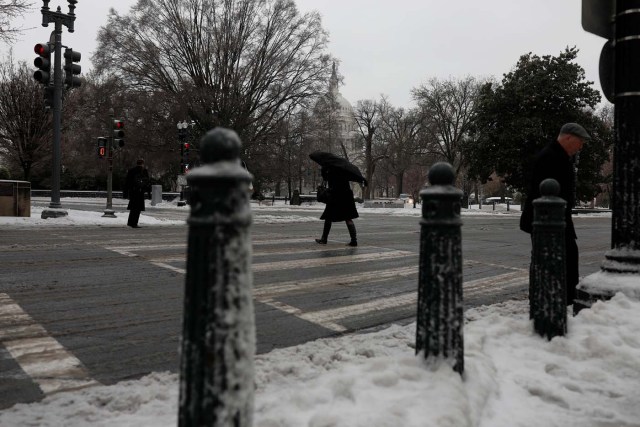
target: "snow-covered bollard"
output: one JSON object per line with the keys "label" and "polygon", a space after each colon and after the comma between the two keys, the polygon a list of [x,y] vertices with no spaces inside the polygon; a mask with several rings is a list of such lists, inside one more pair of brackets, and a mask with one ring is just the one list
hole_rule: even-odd
{"label": "snow-covered bollard", "polygon": [[191,189],[188,246],[180,375],[179,426],[228,426],[247,427],[253,425],[255,326],[253,313],[250,233],[251,216],[248,190],[253,176],[242,167],[239,158],[241,143],[236,133],[230,129],[216,128],[204,135],[200,142],[200,154],[204,165],[193,170],[186,177]]}
{"label": "snow-covered bollard", "polygon": [[453,169],[448,163],[441,162],[433,165],[429,171],[428,179],[432,185],[420,191],[422,203],[417,318],[416,343],[416,354],[422,354],[427,361],[434,359],[447,359],[457,373],[462,374],[464,369],[463,328],[462,259],[461,228],[462,223],[460,215],[463,192],[453,186],[455,177]]}
{"label": "snow-covered bollard", "polygon": [[565,235],[565,216],[566,201],[557,196],[560,191],[560,184],[555,179],[546,179],[540,183],[540,191],[541,197],[533,201],[534,215],[532,237],[532,255],[529,285],[530,315],[534,323],[534,328],[537,333],[550,339],[556,336],[561,336],[566,333],[567,325],[566,276]]}

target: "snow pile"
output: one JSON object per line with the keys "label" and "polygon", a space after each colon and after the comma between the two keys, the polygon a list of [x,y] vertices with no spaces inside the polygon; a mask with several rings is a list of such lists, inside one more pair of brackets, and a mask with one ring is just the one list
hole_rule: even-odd
{"label": "snow pile", "polygon": [[[497,427],[610,426],[623,427],[640,426],[640,303],[619,293],[611,301],[598,303],[568,320],[569,335],[548,341],[533,334],[526,301],[514,301],[467,310],[465,329],[465,372],[462,378],[445,364],[427,365],[414,355],[415,325],[390,327],[381,331],[319,340],[295,347],[277,350],[256,357],[256,398],[255,425],[262,427],[383,427],[466,426]],[[178,375],[168,373],[154,373],[142,379],[51,396],[38,403],[17,405],[0,413],[0,426],[175,426],[177,421]]]}
{"label": "snow pile", "polygon": [[[71,209],[65,209],[69,215],[63,217],[46,219],[41,218],[42,210],[46,208],[31,206],[31,217],[0,217],[0,225],[10,225],[16,227],[49,226],[53,227],[62,226],[85,226],[89,225],[104,226],[115,226],[122,227],[126,226],[128,218],[128,211],[115,211],[116,218],[107,217],[103,217],[104,211],[86,211]],[[156,218],[143,212],[140,217],[139,222],[140,226],[179,225],[183,225],[187,223],[183,220],[165,220]]]}

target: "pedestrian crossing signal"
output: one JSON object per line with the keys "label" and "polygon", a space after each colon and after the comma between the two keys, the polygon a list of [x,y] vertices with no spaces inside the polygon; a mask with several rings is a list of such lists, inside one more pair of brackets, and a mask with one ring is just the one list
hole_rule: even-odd
{"label": "pedestrian crossing signal", "polygon": [[99,158],[102,159],[106,156],[106,138],[102,137],[101,137],[97,139],[97,153]]}

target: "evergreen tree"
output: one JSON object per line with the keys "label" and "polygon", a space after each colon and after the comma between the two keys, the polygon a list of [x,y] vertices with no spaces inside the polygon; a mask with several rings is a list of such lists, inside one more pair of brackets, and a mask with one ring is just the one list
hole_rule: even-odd
{"label": "evergreen tree", "polygon": [[592,140],[586,143],[580,155],[578,178],[577,200],[591,199],[599,190],[597,184],[603,182],[601,167],[608,157],[607,149],[612,143],[611,129],[593,112],[600,99],[600,94],[585,77],[583,68],[574,62],[579,50],[575,47],[566,49],[557,56],[538,56],[531,53],[521,56],[515,68],[506,74],[499,85],[488,83],[481,88],[478,114],[474,135],[465,147],[466,157],[471,160],[470,174],[484,182],[494,170],[508,185],[526,194],[533,157],[547,144],[556,139],[560,128],[565,122],[577,122],[584,126],[592,136]]}

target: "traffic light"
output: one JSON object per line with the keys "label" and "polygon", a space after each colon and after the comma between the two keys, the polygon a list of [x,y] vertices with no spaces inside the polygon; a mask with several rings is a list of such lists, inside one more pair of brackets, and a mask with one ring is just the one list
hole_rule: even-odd
{"label": "traffic light", "polygon": [[[609,102],[615,103],[614,73],[615,51],[613,40],[615,38],[614,27],[616,8],[616,1],[582,0],[582,26],[585,31],[607,39],[601,51],[599,63],[599,77],[603,93]],[[634,73],[627,73],[627,75],[634,75]]]}
{"label": "traffic light", "polygon": [[54,88],[55,87],[51,85],[47,85],[44,89],[44,105],[46,110],[53,108],[54,92],[55,92]]}
{"label": "traffic light", "polygon": [[98,139],[97,137],[97,153],[99,158],[102,159],[106,156],[106,147],[107,139],[103,137],[99,137]]}
{"label": "traffic light", "polygon": [[187,158],[188,156],[190,146],[189,142],[184,142],[183,144],[184,150],[184,154]]}
{"label": "traffic light", "polygon": [[119,147],[123,147],[125,144],[124,138],[125,134],[124,129],[124,122],[120,120],[113,120],[113,128],[114,146],[116,143]]}
{"label": "traffic light", "polygon": [[34,52],[39,56],[34,59],[34,65],[39,69],[34,72],[34,79],[43,84],[44,85],[48,85],[50,80],[51,72],[51,59],[50,61],[51,47],[46,43],[40,43],[35,45]]}
{"label": "traffic light", "polygon": [[80,78],[75,76],[81,73],[81,66],[75,63],[80,61],[81,57],[81,52],[74,51],[70,48],[66,48],[64,53],[65,63],[64,67],[65,73],[65,84],[67,88],[79,87],[81,86],[81,82]]}

